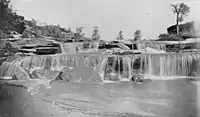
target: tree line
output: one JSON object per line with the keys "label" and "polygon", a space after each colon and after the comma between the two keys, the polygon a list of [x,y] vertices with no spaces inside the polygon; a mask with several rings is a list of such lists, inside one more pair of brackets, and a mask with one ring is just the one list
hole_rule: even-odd
{"label": "tree line", "polygon": [[65,37],[69,35],[69,33],[74,33],[69,29],[62,28],[58,25],[50,25],[46,24],[42,26],[38,26],[37,23],[38,22],[34,19],[30,20],[32,21],[25,20],[24,16],[21,16],[16,13],[16,10],[13,9],[10,3],[10,0],[0,0],[0,38],[12,38],[12,35],[14,34],[22,35],[19,37],[24,38],[28,38],[35,37],[33,38],[48,37],[53,37],[58,38]]}
{"label": "tree line", "polygon": [[[30,37],[38,38],[47,37],[64,38],[68,38],[75,34],[71,30],[71,29],[62,28],[58,25],[47,25],[39,26],[37,25],[37,21],[34,19],[30,20],[32,21],[25,20],[24,16],[21,16],[16,13],[16,9],[15,11],[10,4],[10,0],[0,0],[0,38],[5,38],[12,37],[13,34],[17,34],[22,35],[19,37],[26,38],[32,38]],[[178,3],[180,4],[172,4],[172,12],[175,14],[176,18],[176,24],[167,28],[167,34],[161,34],[158,36],[160,41],[161,40],[183,40],[187,38],[194,37],[195,37],[194,24],[194,22],[188,22],[184,24],[180,24],[184,21],[184,19],[190,12],[190,7],[183,3]],[[141,31],[137,30],[134,35],[134,37],[139,38],[141,38]],[[122,32],[119,32],[119,36],[118,39],[123,39],[123,37]]]}

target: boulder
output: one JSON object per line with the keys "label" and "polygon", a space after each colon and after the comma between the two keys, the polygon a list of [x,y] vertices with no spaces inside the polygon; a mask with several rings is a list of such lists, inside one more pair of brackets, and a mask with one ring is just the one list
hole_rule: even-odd
{"label": "boulder", "polygon": [[133,75],[131,79],[133,81],[138,82],[142,82],[142,80],[144,77],[140,75]]}
{"label": "boulder", "polygon": [[37,69],[39,70],[34,70],[30,76],[31,76],[31,79],[36,79],[51,80],[55,80],[57,77],[58,75],[59,77],[60,71],[54,71],[43,69]]}
{"label": "boulder", "polygon": [[73,79],[72,78],[72,74],[71,76],[70,72],[62,72],[58,75],[60,76],[56,78],[67,81],[72,81]]}
{"label": "boulder", "polygon": [[14,78],[12,79],[21,80],[26,80],[30,79],[30,76],[27,71],[22,68],[19,66],[17,67],[16,68],[14,74],[12,77]]}
{"label": "boulder", "polygon": [[136,74],[132,76],[131,80],[135,82],[151,82],[152,80],[148,78],[144,78],[144,76]]}

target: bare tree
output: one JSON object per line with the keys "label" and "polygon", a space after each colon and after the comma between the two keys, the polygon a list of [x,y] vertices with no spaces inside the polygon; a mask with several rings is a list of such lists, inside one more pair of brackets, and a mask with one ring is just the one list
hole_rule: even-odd
{"label": "bare tree", "polygon": [[185,16],[187,16],[190,11],[190,6],[189,8],[186,4],[182,3],[178,3],[180,4],[171,4],[173,13],[176,15],[176,21],[177,35],[180,35],[179,27],[179,23],[183,21]]}

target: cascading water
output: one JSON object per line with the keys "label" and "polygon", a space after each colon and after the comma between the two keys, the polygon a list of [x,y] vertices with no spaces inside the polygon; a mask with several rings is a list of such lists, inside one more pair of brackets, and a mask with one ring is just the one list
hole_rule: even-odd
{"label": "cascading water", "polygon": [[[109,76],[111,80],[113,76],[118,77],[114,79],[116,80],[118,79],[120,80],[123,78],[130,79],[133,75],[137,74],[142,75],[151,79],[160,79],[162,80],[172,78],[177,78],[194,77],[198,77],[198,74],[197,74],[200,69],[199,63],[200,55],[199,53],[190,53],[174,54],[165,53],[161,54],[141,54],[129,56],[117,57],[111,57],[105,58],[105,60],[102,64],[104,71],[101,71],[102,74],[108,74],[103,76],[108,80]],[[124,70],[128,75],[123,75],[124,73],[123,74]],[[109,74],[110,76],[107,75]]]}
{"label": "cascading water", "polygon": [[[104,82],[106,83],[110,81],[116,82],[117,81],[129,81],[132,76],[139,74],[152,79],[157,78],[162,80],[176,77],[180,78],[187,77],[199,77],[200,65],[200,53],[147,53],[123,55],[105,55],[81,53],[67,53],[63,54],[38,56],[29,56],[3,62],[0,67],[0,74],[1,78],[12,78],[20,80],[37,78],[38,79],[44,79],[51,80],[60,79],[57,77],[62,77],[63,80],[72,81],[100,82]],[[189,112],[195,113],[196,106],[192,111],[191,104],[193,99],[196,86],[188,85],[181,80],[180,83],[168,81],[164,82],[157,81],[146,84],[138,85],[132,85],[136,83],[120,83],[97,85],[99,84],[75,83],[60,83],[60,82],[50,85],[54,88],[48,90],[39,89],[40,93],[32,95],[38,96],[37,101],[39,99],[50,102],[52,100],[56,101],[56,111],[65,112],[60,110],[67,108],[72,109],[66,105],[71,105],[78,108],[79,112],[82,109],[86,110],[86,108],[91,109],[111,109],[105,111],[108,112],[127,113],[127,116],[136,113],[140,115],[142,112],[155,113],[155,115],[165,115],[169,113],[169,116],[183,116],[196,115],[194,114],[186,114]],[[31,93],[37,91],[37,87],[30,87]],[[20,91],[16,89],[15,95]],[[19,102],[24,102],[23,97]],[[8,95],[6,89],[4,94]],[[24,96],[21,92],[18,94]],[[185,109],[184,105],[188,105]],[[190,99],[185,99],[186,96]],[[177,108],[178,105],[181,109]],[[146,111],[147,107],[149,111]],[[15,96],[20,98],[20,96]],[[179,113],[183,112],[183,114]]]}
{"label": "cascading water", "polygon": [[194,64],[199,64],[199,53],[186,53],[184,54],[165,54],[151,55],[143,56],[147,59],[144,59],[148,61],[144,62],[147,64],[147,68],[145,68],[147,72],[146,75],[151,78],[151,77],[166,78],[172,77],[170,78],[179,77],[192,77],[192,76],[191,72],[199,69],[199,67],[198,65],[195,70],[194,68]]}
{"label": "cascading water", "polygon": [[6,79],[13,79],[11,78],[14,74],[14,70],[15,72],[20,63],[20,59],[16,59],[10,62],[11,61],[5,61],[1,64],[0,71],[0,77]]}
{"label": "cascading water", "polygon": [[132,44],[132,49],[134,46],[134,44],[136,44],[142,47],[140,49],[144,50],[146,52],[150,51],[147,49],[154,49],[162,51],[165,51],[166,53],[166,45],[167,43],[170,44],[172,43],[166,42],[162,41],[164,42],[154,41],[146,41],[148,42],[142,41],[137,41],[135,42],[131,42]]}
{"label": "cascading water", "polygon": [[[0,78],[10,78],[14,76],[18,79],[30,79],[34,76],[39,79],[43,79],[45,77],[52,80],[56,78],[59,72],[67,72],[68,77],[78,77],[85,76],[85,73],[78,72],[79,76],[75,75],[77,73],[76,69],[80,67],[81,69],[90,70],[88,77],[92,77],[90,72],[94,72],[100,76],[100,80],[104,82],[111,81],[119,81],[130,80],[132,76],[137,75],[138,74],[151,79],[165,79],[179,77],[177,78],[186,77],[197,77],[199,76],[198,72],[200,71],[200,53],[189,53],[149,53],[126,55],[103,55],[97,54],[95,55],[83,53],[81,54],[75,53],[77,54],[65,54],[51,55],[33,56],[29,56],[21,58],[16,59],[10,62],[8,61],[3,62],[0,68]],[[83,62],[84,60],[84,64],[79,64]],[[24,78],[18,78],[23,77]]]}
{"label": "cascading water", "polygon": [[131,59],[130,57],[114,56],[112,57],[105,57],[101,64],[101,71],[100,69],[101,78],[104,82],[113,81],[129,81],[131,79],[132,75],[131,63]]}
{"label": "cascading water", "polygon": [[68,53],[75,53],[77,50],[77,43],[60,43],[61,51],[63,54]]}

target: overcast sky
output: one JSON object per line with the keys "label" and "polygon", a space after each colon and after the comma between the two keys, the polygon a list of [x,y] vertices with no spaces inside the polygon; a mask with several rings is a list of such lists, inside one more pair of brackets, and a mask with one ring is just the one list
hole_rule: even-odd
{"label": "overcast sky", "polygon": [[[175,3],[184,0],[178,0],[180,1],[174,0],[11,0],[13,6],[17,11],[21,15],[25,16],[25,18],[29,19],[34,18],[41,22],[45,22],[49,24],[58,24],[62,27],[68,28],[69,27],[75,30],[75,27],[80,26],[84,26],[84,31],[87,36],[91,36],[92,29],[94,26],[98,26],[100,30],[102,40],[114,40],[118,34],[119,30],[123,30],[125,38],[132,38],[134,33],[137,29],[141,30],[144,38],[157,38],[158,34],[166,32],[167,27],[175,23],[175,17],[172,13],[172,9],[170,5],[171,3]],[[191,11],[190,15],[186,19],[186,21],[195,20],[200,20],[200,14],[197,12],[200,11],[200,1],[196,0],[185,0],[184,2],[191,7]]]}

